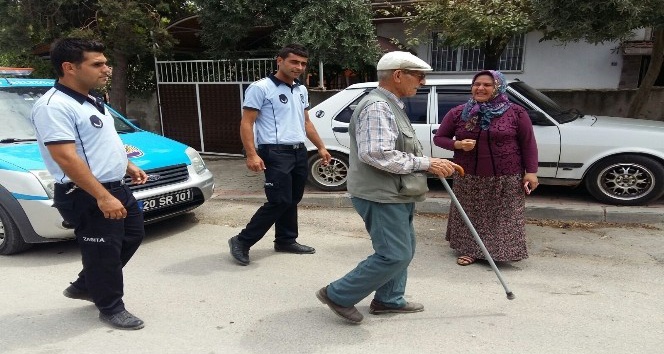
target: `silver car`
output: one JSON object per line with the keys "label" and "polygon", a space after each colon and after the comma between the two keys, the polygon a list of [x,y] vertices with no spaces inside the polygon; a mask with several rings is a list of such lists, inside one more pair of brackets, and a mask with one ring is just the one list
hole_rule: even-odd
{"label": "silver car", "polygon": [[[518,80],[509,83],[507,94],[511,100],[527,109],[533,124],[539,152],[539,166],[538,175],[540,184],[572,186],[584,184],[591,195],[603,203],[619,205],[644,205],[661,197],[664,193],[664,122],[601,116],[585,115],[573,109],[566,110],[537,90]],[[311,184],[323,190],[344,190],[346,186],[349,147],[348,124],[355,107],[366,94],[377,86],[377,82],[354,84],[310,109],[310,118],[334,159],[329,166],[322,166],[313,145],[309,143],[310,156],[309,163]],[[404,99],[408,115],[425,150],[425,155],[444,158],[452,158],[453,152],[433,145],[432,140],[441,120],[450,109],[467,101],[470,96],[470,80],[428,79],[415,96]]]}

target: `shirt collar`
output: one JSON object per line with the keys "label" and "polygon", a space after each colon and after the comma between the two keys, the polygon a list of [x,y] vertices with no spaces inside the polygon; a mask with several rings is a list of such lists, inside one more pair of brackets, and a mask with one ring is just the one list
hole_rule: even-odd
{"label": "shirt collar", "polygon": [[400,98],[390,91],[378,85],[377,89],[384,94],[390,99],[394,101],[399,107],[403,109],[405,106],[404,102]]}
{"label": "shirt collar", "polygon": [[81,104],[88,100],[88,97],[62,84],[58,82],[57,81],[54,85],[55,88],[71,97]]}
{"label": "shirt collar", "polygon": [[268,76],[276,86],[283,84],[287,86],[292,88],[301,85],[301,82],[297,79],[295,79],[293,84],[292,86],[276,77],[273,72]]}
{"label": "shirt collar", "polygon": [[105,108],[103,102],[90,95],[84,95],[58,82],[57,81],[54,85],[55,88],[60,91],[69,96],[75,100],[82,105],[87,101],[97,108],[101,112],[99,113],[105,114]]}

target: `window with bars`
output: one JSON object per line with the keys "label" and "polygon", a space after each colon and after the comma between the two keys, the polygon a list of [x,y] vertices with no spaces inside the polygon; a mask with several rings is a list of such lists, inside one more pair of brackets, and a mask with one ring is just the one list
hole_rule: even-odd
{"label": "window with bars", "polygon": [[[483,50],[479,47],[453,47],[443,44],[443,39],[439,37],[438,33],[434,31],[431,49],[431,65],[434,71],[445,71],[449,72],[468,71],[476,71],[484,68],[484,55]],[[525,42],[525,34],[521,34],[512,38],[506,47],[500,59],[499,66],[499,70],[504,71],[521,71],[523,68],[523,58]]]}

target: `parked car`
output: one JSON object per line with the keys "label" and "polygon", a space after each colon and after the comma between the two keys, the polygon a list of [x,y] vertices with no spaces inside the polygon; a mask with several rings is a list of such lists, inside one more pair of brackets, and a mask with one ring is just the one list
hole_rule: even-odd
{"label": "parked car", "polygon": [[[643,205],[660,198],[664,193],[664,122],[601,116],[584,115],[574,109],[564,109],[539,91],[516,79],[509,84],[507,93],[511,101],[527,109],[533,124],[539,152],[539,166],[538,175],[540,184],[574,186],[584,184],[592,196],[603,203],[619,205]],[[353,85],[322,102],[310,110],[310,118],[334,159],[328,166],[322,166],[312,144],[308,142],[310,175],[309,183],[323,190],[345,190],[347,177],[349,146],[348,123],[355,107],[366,94],[376,87],[377,82]],[[436,146],[431,142],[441,120],[450,109],[467,101],[470,96],[470,80],[428,79],[415,96],[404,99],[405,108],[423,146],[426,155],[451,159],[454,153]]]}
{"label": "parked car", "polygon": [[[11,78],[0,78],[0,170],[0,254],[6,255],[16,253],[26,249],[34,243],[72,239],[74,235],[70,225],[64,223],[58,211],[52,207],[54,179],[50,176],[40,155],[30,117],[32,107],[35,101],[54,85],[54,80]],[[107,105],[114,118],[115,127],[125,145],[128,158],[148,174],[148,182],[143,185],[129,185],[135,196],[142,203],[146,224],[187,212],[199,206],[212,195],[214,187],[213,176],[196,150],[183,144],[153,133],[142,130]],[[125,176],[125,183],[131,183],[131,178]]]}

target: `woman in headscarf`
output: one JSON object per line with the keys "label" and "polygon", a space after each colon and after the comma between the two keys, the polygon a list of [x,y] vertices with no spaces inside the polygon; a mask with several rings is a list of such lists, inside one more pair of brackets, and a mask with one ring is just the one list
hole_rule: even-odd
{"label": "woman in headscarf", "polygon": [[[465,169],[465,176],[453,175],[453,190],[493,259],[497,261],[517,261],[528,257],[525,234],[525,195],[538,187],[537,170],[538,164],[537,147],[531,121],[525,109],[509,101],[506,94],[507,84],[503,74],[497,71],[487,70],[478,73],[472,78],[472,96],[467,102],[450,110],[443,119],[434,138],[434,145],[454,151],[454,161]],[[457,209],[453,205],[450,210],[446,236],[451,248],[458,252],[457,264],[465,266],[485,257]]]}

